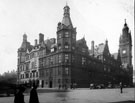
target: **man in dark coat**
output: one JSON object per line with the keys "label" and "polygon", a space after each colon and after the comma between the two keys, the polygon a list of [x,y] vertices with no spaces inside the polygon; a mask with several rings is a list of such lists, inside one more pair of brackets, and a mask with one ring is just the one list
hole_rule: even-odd
{"label": "man in dark coat", "polygon": [[25,90],[25,88],[23,87],[19,87],[19,89],[18,93],[15,94],[14,103],[26,103],[24,101],[24,97],[23,93]]}
{"label": "man in dark coat", "polygon": [[30,92],[30,96],[29,103],[39,103],[38,95],[36,90],[37,88],[36,84],[35,86],[34,84],[33,87],[31,91]]}
{"label": "man in dark coat", "polygon": [[120,92],[123,93],[123,89],[122,91],[123,87],[122,82],[120,82]]}

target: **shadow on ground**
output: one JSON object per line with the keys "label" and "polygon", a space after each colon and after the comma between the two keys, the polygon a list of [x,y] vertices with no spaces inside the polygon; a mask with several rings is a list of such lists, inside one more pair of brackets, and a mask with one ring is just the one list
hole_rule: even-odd
{"label": "shadow on ground", "polygon": [[135,101],[129,100],[130,101],[126,101],[114,102],[108,102],[111,103],[135,103]]}

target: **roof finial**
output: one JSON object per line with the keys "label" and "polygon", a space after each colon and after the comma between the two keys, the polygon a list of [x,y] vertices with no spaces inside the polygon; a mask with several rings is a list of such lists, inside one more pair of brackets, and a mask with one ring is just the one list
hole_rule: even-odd
{"label": "roof finial", "polygon": [[108,39],[106,37],[106,44],[108,44]]}
{"label": "roof finial", "polygon": [[125,18],[125,22],[126,24],[126,20]]}
{"label": "roof finial", "polygon": [[68,4],[66,0],[66,2],[66,7]]}
{"label": "roof finial", "polygon": [[85,39],[85,33],[83,38]]}

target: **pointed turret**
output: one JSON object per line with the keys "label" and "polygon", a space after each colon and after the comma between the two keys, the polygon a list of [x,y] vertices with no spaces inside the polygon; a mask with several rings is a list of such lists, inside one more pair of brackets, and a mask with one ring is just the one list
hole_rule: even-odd
{"label": "pointed turret", "polygon": [[129,29],[127,23],[126,24],[126,20],[125,18],[125,23],[123,29],[122,28],[122,33],[126,36],[127,33],[129,33]]}
{"label": "pointed turret", "polygon": [[27,42],[27,37],[26,33],[24,33],[23,38],[23,42]]}
{"label": "pointed turret", "polygon": [[27,49],[27,36],[25,32],[23,35],[23,41],[21,46],[20,49],[26,51]]}
{"label": "pointed turret", "polygon": [[64,8],[64,15],[63,13],[64,16],[62,22],[62,24],[65,24],[63,25],[73,27],[72,24],[70,17],[70,10],[69,6],[66,5]]}
{"label": "pointed turret", "polygon": [[70,16],[70,9],[68,5],[66,3],[66,6],[64,8],[64,12],[62,22],[59,22],[58,25],[57,29],[58,31],[64,28],[69,29],[73,29],[73,27]]}
{"label": "pointed turret", "polygon": [[126,18],[125,21],[124,26],[122,30],[122,35],[120,35],[119,43],[120,41],[120,43],[124,42],[128,41],[126,42],[131,42],[132,41],[131,38],[131,31],[130,31],[128,26],[126,22]]}
{"label": "pointed turret", "polygon": [[108,45],[108,40],[106,38],[105,44]]}
{"label": "pointed turret", "polygon": [[27,41],[27,36],[25,32],[23,35],[23,41],[20,48],[17,50],[22,51],[27,51],[25,50],[29,49],[29,52],[32,48],[31,44]]}

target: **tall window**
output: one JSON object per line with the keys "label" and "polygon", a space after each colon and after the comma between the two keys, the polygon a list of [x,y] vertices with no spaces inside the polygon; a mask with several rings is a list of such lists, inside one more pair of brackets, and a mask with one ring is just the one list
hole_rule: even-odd
{"label": "tall window", "polygon": [[82,57],[82,64],[83,66],[86,62],[86,58]]}
{"label": "tall window", "polygon": [[39,59],[39,65],[41,69],[43,66],[43,59]]}
{"label": "tall window", "polygon": [[68,75],[69,75],[69,68],[67,66],[65,69],[65,74]]}
{"label": "tall window", "polygon": [[27,63],[26,66],[26,70],[29,70],[29,63]]}
{"label": "tall window", "polygon": [[75,62],[75,58],[72,54],[72,62]]}
{"label": "tall window", "polygon": [[58,38],[61,38],[63,36],[60,34],[59,33]]}
{"label": "tall window", "polygon": [[31,62],[31,69],[35,69],[35,62]]}
{"label": "tall window", "polygon": [[65,61],[66,63],[69,62],[69,54],[65,54]]}
{"label": "tall window", "polygon": [[28,74],[30,75],[30,78],[32,78],[32,73]]}
{"label": "tall window", "polygon": [[61,47],[61,44],[58,44],[58,48],[60,51]]}
{"label": "tall window", "polygon": [[62,55],[60,53],[58,60],[59,58],[58,62],[59,61],[60,64],[62,61]]}
{"label": "tall window", "polygon": [[50,57],[50,64],[53,64],[53,57]]}
{"label": "tall window", "polygon": [[29,74],[27,72],[25,77],[28,78],[29,78]]}
{"label": "tall window", "polygon": [[69,37],[69,32],[65,32],[65,37]]}
{"label": "tall window", "polygon": [[35,72],[33,72],[33,77],[35,77]]}
{"label": "tall window", "polygon": [[67,48],[68,50],[69,46],[68,41],[67,43],[66,41],[64,46],[66,50]]}

